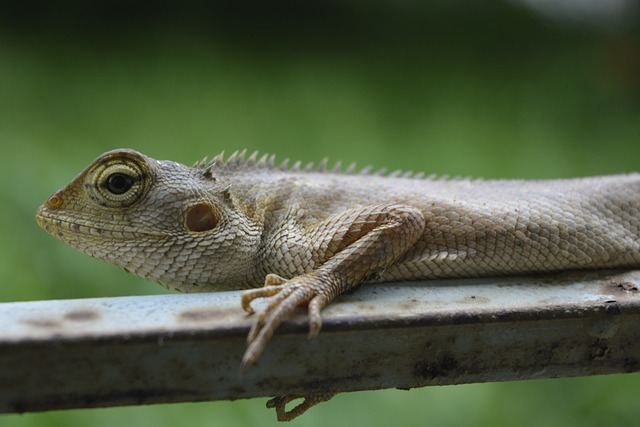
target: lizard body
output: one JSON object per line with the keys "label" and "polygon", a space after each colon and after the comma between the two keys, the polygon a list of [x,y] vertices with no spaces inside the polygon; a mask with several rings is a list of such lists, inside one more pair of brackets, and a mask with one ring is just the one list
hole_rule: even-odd
{"label": "lizard body", "polygon": [[[189,167],[170,161],[159,161],[132,150],[122,149],[102,154],[64,188],[50,197],[38,210],[37,222],[52,235],[88,254],[173,289],[187,292],[254,288],[242,295],[242,306],[251,313],[250,302],[256,298],[269,297],[266,309],[258,316],[250,332],[243,367],[253,365],[278,326],[299,306],[308,306],[311,339],[321,328],[320,310],[340,294],[363,283],[454,277],[475,277],[568,270],[640,266],[640,174],[557,180],[485,180],[424,178],[419,174],[355,172],[353,168],[326,170],[326,161],[316,168],[274,164],[274,156],[234,154],[226,161],[222,155]],[[288,397],[272,400],[280,419],[291,418],[328,395],[311,396],[291,413],[283,412]]]}

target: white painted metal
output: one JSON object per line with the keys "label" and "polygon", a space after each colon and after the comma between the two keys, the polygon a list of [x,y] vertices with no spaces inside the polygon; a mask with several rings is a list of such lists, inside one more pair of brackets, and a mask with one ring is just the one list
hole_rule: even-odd
{"label": "white painted metal", "polygon": [[319,337],[309,343],[306,338],[306,319],[304,311],[281,327],[256,365],[241,375],[238,367],[245,347],[245,337],[253,319],[239,308],[240,292],[234,292],[11,303],[0,304],[0,412],[18,412],[66,408],[223,399],[397,387],[408,388],[431,385],[640,371],[640,272],[603,272],[568,273],[537,277],[456,280],[368,285],[342,297],[324,311],[324,325]]}

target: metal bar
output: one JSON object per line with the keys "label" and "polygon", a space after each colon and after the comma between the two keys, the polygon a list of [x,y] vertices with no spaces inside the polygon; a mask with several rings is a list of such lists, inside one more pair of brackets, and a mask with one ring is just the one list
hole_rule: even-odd
{"label": "metal bar", "polygon": [[252,317],[239,308],[239,292],[7,303],[0,305],[0,412],[20,412],[56,409],[241,398],[389,388],[408,388],[436,385],[640,371],[640,271],[624,272],[605,271],[522,278],[480,279],[415,282],[369,285],[341,298],[324,311],[324,327],[317,340],[306,340],[306,318],[303,310],[281,327],[256,365],[241,375],[238,369]]}

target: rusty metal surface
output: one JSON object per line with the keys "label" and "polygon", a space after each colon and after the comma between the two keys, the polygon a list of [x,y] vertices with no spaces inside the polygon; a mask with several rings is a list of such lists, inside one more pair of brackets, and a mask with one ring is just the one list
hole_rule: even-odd
{"label": "rusty metal surface", "polygon": [[10,303],[0,305],[0,412],[18,412],[68,408],[224,399],[396,387],[407,388],[435,385],[640,371],[640,272],[606,272],[574,273],[530,278],[476,279],[367,285],[341,298],[323,312],[325,321],[320,337],[308,343],[304,311],[281,327],[257,364],[242,375],[238,369],[251,319],[239,308],[239,292]]}

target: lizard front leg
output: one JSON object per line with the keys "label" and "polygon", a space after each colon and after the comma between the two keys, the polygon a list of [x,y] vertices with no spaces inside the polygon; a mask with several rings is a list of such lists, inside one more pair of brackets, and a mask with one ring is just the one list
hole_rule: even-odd
{"label": "lizard front leg", "polygon": [[347,211],[322,222],[310,234],[312,242],[318,242],[314,249],[321,252],[317,258],[327,260],[314,270],[287,280],[274,274],[267,275],[264,288],[246,291],[242,296],[242,307],[252,314],[251,300],[268,297],[267,307],[257,318],[248,336],[248,347],[242,360],[242,368],[245,369],[257,360],[278,326],[289,317],[296,307],[307,305],[309,317],[309,340],[318,335],[322,322],[320,310],[342,293],[380,274],[383,270],[391,265],[421,237],[425,226],[425,220],[421,212],[414,207],[402,205],[375,205]]}
{"label": "lizard front leg", "polygon": [[[309,316],[309,339],[313,339],[319,333],[322,322],[320,311],[337,296],[369,279],[377,277],[409,249],[422,236],[425,226],[425,220],[421,212],[414,207],[401,205],[376,205],[348,211],[324,221],[312,232],[310,241],[319,242],[320,258],[327,260],[316,269],[288,280],[274,274],[267,275],[264,288],[246,291],[242,296],[242,307],[252,314],[251,301],[258,298],[270,298],[266,308],[258,317],[248,335],[248,346],[242,361],[242,370],[246,369],[256,361],[277,328],[298,306],[307,305]],[[269,401],[267,407],[276,408],[278,421],[290,421],[303,413],[309,408],[332,397],[334,393],[321,393],[302,396],[280,396]],[[303,402],[287,412],[285,405],[297,398],[304,398]]]}

